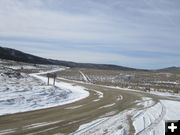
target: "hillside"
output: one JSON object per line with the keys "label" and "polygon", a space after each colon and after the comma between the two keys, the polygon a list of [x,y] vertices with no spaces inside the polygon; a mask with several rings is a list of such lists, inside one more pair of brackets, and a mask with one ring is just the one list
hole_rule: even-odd
{"label": "hillside", "polygon": [[70,67],[87,68],[97,69],[114,70],[126,70],[124,71],[133,70],[139,70],[137,69],[127,67],[114,65],[106,64],[100,64],[84,63],[78,63],[67,61],[56,60],[43,58],[38,56],[36,56],[29,54],[25,53],[21,51],[9,48],[1,47],[0,48],[0,57],[1,59],[12,60],[16,61],[29,63],[42,64],[52,64],[65,66]]}
{"label": "hillside", "polygon": [[173,67],[169,67],[161,69],[159,70],[161,71],[180,71],[180,67],[172,66]]}

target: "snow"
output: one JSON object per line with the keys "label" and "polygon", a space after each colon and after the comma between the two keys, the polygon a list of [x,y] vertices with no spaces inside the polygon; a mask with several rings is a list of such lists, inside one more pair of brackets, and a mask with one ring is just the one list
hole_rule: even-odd
{"label": "snow", "polygon": [[0,135],[10,134],[11,133],[15,132],[15,129],[5,129],[7,130],[2,130],[0,131]]}
{"label": "snow", "polygon": [[136,100],[137,105],[139,106],[143,106],[143,108],[151,107],[151,106],[155,104],[155,102],[151,99],[153,98],[146,97],[142,97],[141,100]]}
{"label": "snow", "polygon": [[20,69],[37,69],[37,67],[33,66],[4,66],[6,67],[17,70]]}
{"label": "snow", "polygon": [[[94,135],[99,134],[111,134],[115,135],[116,134],[121,135],[127,134],[128,130],[128,124],[126,121],[127,114],[132,116],[133,123],[132,123],[135,129],[135,134],[139,134],[158,135],[164,135],[165,128],[164,124],[165,120],[175,120],[180,119],[180,111],[176,108],[180,108],[180,102],[174,101],[165,101],[157,102],[152,100],[154,99],[147,97],[142,97],[142,99],[137,101],[137,106],[142,106],[140,107],[145,109],[143,109],[138,110],[136,107],[135,109],[130,111],[131,113],[126,112],[125,114],[120,116],[119,114],[111,117],[105,115],[102,117],[89,123],[80,126],[78,130],[72,134],[78,135],[79,134],[90,134]],[[179,94],[174,94],[167,92],[166,93],[153,91],[151,94],[158,95],[166,97],[170,97],[179,98]],[[146,92],[142,92],[142,91],[124,88],[115,87],[111,87],[112,88],[116,88],[118,89],[131,91],[143,93],[148,93]],[[104,107],[110,107],[114,105],[114,104],[115,103],[103,106]],[[117,97],[117,100],[122,99],[124,98],[121,95]],[[92,100],[95,102],[101,100],[99,99],[95,99],[97,100]],[[114,124],[114,121],[117,121],[118,119],[118,124]],[[118,130],[117,131],[117,127],[122,127]],[[102,86],[105,87],[109,87],[111,86]],[[123,123],[120,122],[122,121]]]}
{"label": "snow", "polygon": [[[54,68],[48,71],[42,71],[38,73],[29,74],[36,77],[38,76],[36,75],[43,75],[44,74],[57,72],[62,71],[66,69],[68,69],[68,67],[62,67],[64,68],[62,68],[58,67]],[[51,66],[51,68],[52,68],[52,67]]]}
{"label": "snow", "polygon": [[108,112],[101,116],[100,115],[101,118],[111,116],[116,114],[117,112],[117,110],[115,111]]}
{"label": "snow", "polygon": [[129,127],[128,120],[127,116],[131,114],[133,110],[126,110],[116,115],[110,117],[106,117],[100,118],[98,119],[85,124],[81,125],[78,130],[71,134],[72,135],[82,135],[80,134],[87,135],[100,135],[104,134],[111,135],[123,135],[128,134]]}
{"label": "snow", "polygon": [[58,121],[46,122],[39,123],[36,123],[29,125],[23,127],[23,129],[31,129],[45,126],[54,124],[64,121],[62,120]]}
{"label": "snow", "polygon": [[102,119],[98,119],[88,123],[81,125],[77,131],[72,134],[72,135],[74,134],[78,135],[76,134],[81,134],[87,131],[88,129],[97,125],[108,119],[109,118],[100,118]]}
{"label": "snow", "polygon": [[154,131],[154,135],[164,135],[165,133],[165,121],[172,120],[180,120],[180,109],[179,111],[180,105],[180,101],[163,100],[162,100],[159,101],[163,104],[163,105],[166,111],[166,112],[165,116],[164,116],[162,121],[158,124],[156,128],[151,131],[152,134]]}
{"label": "snow", "polygon": [[47,70],[55,69],[59,69],[60,66],[52,65],[43,65],[39,64],[31,65],[32,64],[26,65],[27,64],[22,64],[20,65],[3,65],[4,67],[16,70],[25,69],[32,70],[36,69],[37,70],[46,70],[49,69]]}
{"label": "snow", "polygon": [[53,72],[63,70],[63,68],[57,69],[47,72],[28,75],[29,74],[16,74],[16,72],[10,69],[4,68],[0,68],[1,73],[0,76],[0,83],[1,81],[0,88],[0,115],[11,114],[13,113],[29,111],[34,110],[47,108],[67,104],[80,100],[89,96],[89,92],[87,91],[82,87],[67,83],[61,82],[56,82],[56,86],[47,86],[45,83],[47,82],[47,78],[39,75],[41,74]]}
{"label": "snow", "polygon": [[58,105],[69,97],[67,96],[72,92],[70,91],[64,90],[57,87],[52,86],[48,86],[44,85],[39,81],[39,82],[35,80],[31,77],[26,77],[28,78],[22,78],[18,80],[13,78],[7,80],[10,80],[3,83],[2,81],[0,88],[0,115],[11,113],[14,113],[27,111],[45,108],[54,106]]}
{"label": "snow", "polygon": [[115,105],[115,103],[111,103],[113,104],[108,104],[100,107],[99,109],[103,108],[107,108]]}
{"label": "snow", "polygon": [[85,73],[83,73],[80,71],[79,71],[81,75],[82,75],[84,80],[87,82],[88,82],[88,80],[86,76],[83,74]]}
{"label": "snow", "polygon": [[96,102],[100,100],[101,99],[97,99],[93,100],[93,102]]}
{"label": "snow", "polygon": [[142,93],[149,93],[155,95],[167,97],[180,98],[180,94],[167,92],[153,91],[147,92],[139,90],[132,89],[128,88],[122,88],[117,86],[115,87],[116,86],[111,86],[97,85],[98,86],[104,87],[117,89],[127,91],[137,92]]}
{"label": "snow", "polygon": [[[180,113],[176,108],[180,108],[180,106],[177,107],[173,106],[169,105],[165,106],[164,103],[157,103],[150,98],[148,97],[142,97],[142,99],[138,101],[137,102],[137,107],[138,105],[145,109],[141,110],[138,110],[134,108],[134,110],[128,115],[132,115],[133,125],[135,129],[135,134],[162,135],[164,135],[165,128],[164,121],[167,120],[167,117],[172,119],[169,120],[179,119]],[[116,134],[121,135],[127,134],[128,130],[128,128],[124,128],[125,127],[121,125],[123,125],[120,121],[122,121],[126,123],[124,118],[120,117],[116,119],[112,117],[103,116],[107,119],[104,119],[101,118],[86,124],[80,126],[80,128],[74,133],[72,133],[76,135],[81,134],[92,134],[92,135],[108,133],[106,134]],[[170,97],[179,98],[179,96],[180,95],[167,92],[161,92],[151,91],[150,95],[151,94],[158,95],[166,97]],[[113,128],[118,125],[111,124],[107,122],[110,118],[112,121],[117,121],[115,120],[120,119],[118,124],[123,127],[122,129],[116,130]],[[101,85],[99,86],[114,88],[118,89],[131,91],[143,93],[148,93],[142,91],[125,88],[106,86]],[[103,107],[109,107],[114,105],[115,104],[110,104],[106,106]],[[95,99],[97,100],[92,100],[95,102],[101,100],[99,99]],[[116,99],[123,99],[123,97],[119,96],[120,97]],[[129,114],[128,113],[124,116],[125,117]],[[174,110],[170,112],[172,113],[168,113],[171,110]],[[173,107],[169,109],[169,106]],[[106,124],[110,124],[107,127]],[[114,129],[112,133],[111,130]],[[167,115],[166,112],[166,110],[167,111]]]}
{"label": "snow", "polygon": [[165,92],[154,91],[150,91],[150,93],[155,95],[167,97],[178,98],[180,98],[180,95],[175,93]]}
{"label": "snow", "polygon": [[76,109],[82,107],[84,105],[77,105],[79,106],[75,106],[64,108],[67,109]]}
{"label": "snow", "polygon": [[158,83],[171,84],[180,84],[180,83],[171,81],[156,81],[153,83]]}
{"label": "snow", "polygon": [[[45,129],[40,131],[27,134],[25,135],[33,135],[42,134],[46,134],[47,131],[53,130],[58,128],[58,126],[56,126],[52,128],[45,128]],[[61,135],[60,133],[59,135]]]}
{"label": "snow", "polygon": [[[71,92],[68,97],[69,98],[65,99],[62,103],[58,104],[61,105],[72,103],[79,100],[83,99],[89,96],[89,92],[85,90],[85,88],[80,86],[76,86],[73,84],[62,82],[56,82],[56,86],[64,90],[71,91]],[[39,75],[35,74],[30,74],[33,76],[45,82],[47,82],[47,78],[42,76],[39,76],[40,73],[37,74]],[[50,80],[51,85],[53,80],[51,79],[50,79]],[[48,73],[50,72],[45,72]],[[58,71],[57,69],[56,71]]]}
{"label": "snow", "polygon": [[117,101],[123,100],[123,96],[122,95],[118,95],[120,96],[117,96]]}
{"label": "snow", "polygon": [[166,107],[167,111],[166,110],[165,120],[180,120],[180,101],[176,101],[166,100],[161,100],[161,101],[164,105]]}
{"label": "snow", "polygon": [[[130,115],[133,122],[134,123],[132,123],[135,129],[135,134],[159,135],[164,135],[165,127],[164,129],[164,124],[165,120],[179,120],[180,118],[180,110],[176,108],[180,108],[180,102],[167,100],[161,100],[161,102],[156,102],[152,100],[154,99],[147,97],[143,97],[142,99],[138,101],[137,106],[139,102],[140,103],[142,104],[142,108],[140,109],[135,108],[131,110],[123,112],[114,116],[108,117],[108,115],[105,115],[98,119],[89,123],[83,125],[79,127],[79,129],[74,133],[75,135],[82,134],[90,134],[94,135],[99,134],[105,134],[105,133],[109,135],[111,134],[116,135],[122,135],[127,134],[128,130],[129,129],[124,127],[128,127],[126,121],[127,116]],[[114,115],[115,112],[109,113],[113,115]],[[118,119],[118,125],[116,122]],[[118,131],[117,127],[120,127]]]}
{"label": "snow", "polygon": [[[68,104],[80,100],[89,96],[89,92],[85,90],[85,88],[68,83],[56,81],[56,86],[49,86],[45,85],[47,78],[40,75],[50,73],[56,72],[66,69],[64,68],[55,67],[50,71],[42,72],[34,74],[18,74],[14,71],[10,69],[4,68],[0,68],[1,73],[0,76],[0,115],[34,110],[46,108]],[[80,126],[78,130],[72,134],[76,135],[81,134],[106,134],[120,135],[127,134],[129,127],[127,116],[132,116],[133,124],[135,130],[135,134],[164,135],[164,122],[167,120],[180,120],[180,101],[162,100],[157,103],[148,97],[142,97],[142,99],[136,101],[136,106],[144,109],[133,108],[132,110],[126,110],[116,115],[114,115],[117,111],[112,111],[93,121]],[[169,96],[179,99],[179,95],[167,92],[163,92],[152,91],[149,93],[166,97]],[[54,122],[44,122],[32,124],[22,128],[35,128],[51,124],[53,124]],[[8,129],[0,131],[0,135],[12,133],[16,130],[14,129]],[[94,90],[99,98],[92,101],[96,102],[103,98],[103,93],[99,91]],[[142,91],[116,87],[111,87],[123,90],[135,91],[136,92],[140,92]],[[111,104],[107,104],[99,108],[105,108],[110,107],[115,105],[115,103]],[[66,109],[74,109],[84,106],[82,105],[81,105],[64,108]],[[34,66],[23,66],[24,69],[34,69]],[[89,78],[85,76],[82,72],[80,72],[87,83]],[[117,101],[122,100],[124,96],[117,96]],[[18,66],[14,67],[9,67],[13,69],[18,69],[22,66]],[[52,84],[53,79],[50,79],[50,83]],[[54,129],[52,127],[46,131]],[[105,87],[109,87],[111,86],[102,86]],[[56,124],[59,121],[55,121]],[[41,132],[45,132],[45,130]]]}
{"label": "snow", "polygon": [[180,118],[180,109],[179,111],[180,106],[180,102],[178,101],[164,100],[160,100],[160,102],[151,107],[148,108],[144,110],[137,111],[137,113],[132,117],[134,118],[133,121],[134,121],[133,124],[135,128],[135,134],[140,134],[145,133],[149,135],[164,135],[165,133],[165,121],[170,120],[179,120]]}
{"label": "snow", "polygon": [[138,116],[136,113],[133,120],[133,122],[134,120],[133,125],[135,129],[135,134],[139,134],[145,132],[146,132],[146,130],[152,126],[153,126],[153,124],[161,120],[164,115],[163,107],[161,103],[157,103],[157,104],[151,107],[139,112],[137,110]]}
{"label": "snow", "polygon": [[103,93],[99,91],[95,90],[91,90],[94,91],[97,93],[99,99],[102,98],[103,98]]}

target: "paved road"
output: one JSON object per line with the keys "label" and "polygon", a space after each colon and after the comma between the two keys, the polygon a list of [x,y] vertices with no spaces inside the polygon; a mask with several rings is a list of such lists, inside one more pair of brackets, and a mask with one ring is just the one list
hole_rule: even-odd
{"label": "paved road", "polygon": [[[110,116],[115,115],[124,110],[132,108],[137,107],[135,101],[139,100],[143,97],[150,97],[156,102],[158,101],[157,97],[149,94],[137,92],[123,91],[112,88],[109,88],[92,84],[86,84],[64,80],[57,80],[60,81],[64,81],[70,83],[74,83],[74,85],[79,85],[84,87],[90,92],[90,96],[88,98],[69,104],[61,106],[51,108],[28,112],[8,115],[0,116],[0,135],[4,133],[15,135],[27,134],[31,135],[35,134],[47,134],[49,135],[59,133],[68,134],[74,132],[78,129],[80,125],[90,122],[106,115],[109,113]],[[134,129],[132,125],[132,121],[129,120],[130,126],[130,134],[134,134]],[[113,113],[108,112],[114,112]],[[139,108],[140,110],[140,105]]]}

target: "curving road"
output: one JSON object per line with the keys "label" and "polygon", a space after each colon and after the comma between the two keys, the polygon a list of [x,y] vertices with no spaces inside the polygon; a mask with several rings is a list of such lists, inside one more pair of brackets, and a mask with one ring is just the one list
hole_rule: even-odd
{"label": "curving road", "polygon": [[[139,110],[141,109],[145,109],[145,106],[139,105],[136,102],[142,100],[142,97],[150,97],[153,101],[153,105],[159,101],[157,96],[146,93],[136,92],[121,90],[113,88],[109,88],[92,84],[87,84],[78,82],[74,82],[69,80],[60,79],[57,81],[62,81],[85,87],[89,92],[90,96],[86,98],[76,102],[69,104],[61,106],[51,108],[28,112],[8,115],[0,116],[0,135],[4,134],[13,135],[19,135],[26,134],[30,135],[43,134],[48,134],[48,135],[60,133],[65,134],[69,134],[77,131],[80,125],[84,124],[103,117],[112,116],[118,114],[123,111],[128,109],[135,108]],[[124,120],[126,120],[129,124],[129,129],[128,134],[134,134],[135,131],[132,122],[131,117]]]}

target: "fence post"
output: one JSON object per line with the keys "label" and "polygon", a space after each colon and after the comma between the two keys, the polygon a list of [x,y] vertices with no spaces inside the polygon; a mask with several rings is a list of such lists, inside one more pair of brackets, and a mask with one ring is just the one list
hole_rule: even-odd
{"label": "fence post", "polygon": [[55,76],[54,74],[54,79],[53,84],[55,87]]}
{"label": "fence post", "polygon": [[55,87],[55,80],[57,75],[56,74],[56,73],[53,74],[54,80],[53,84]]}
{"label": "fence post", "polygon": [[49,84],[49,75],[48,77],[48,86]]}

